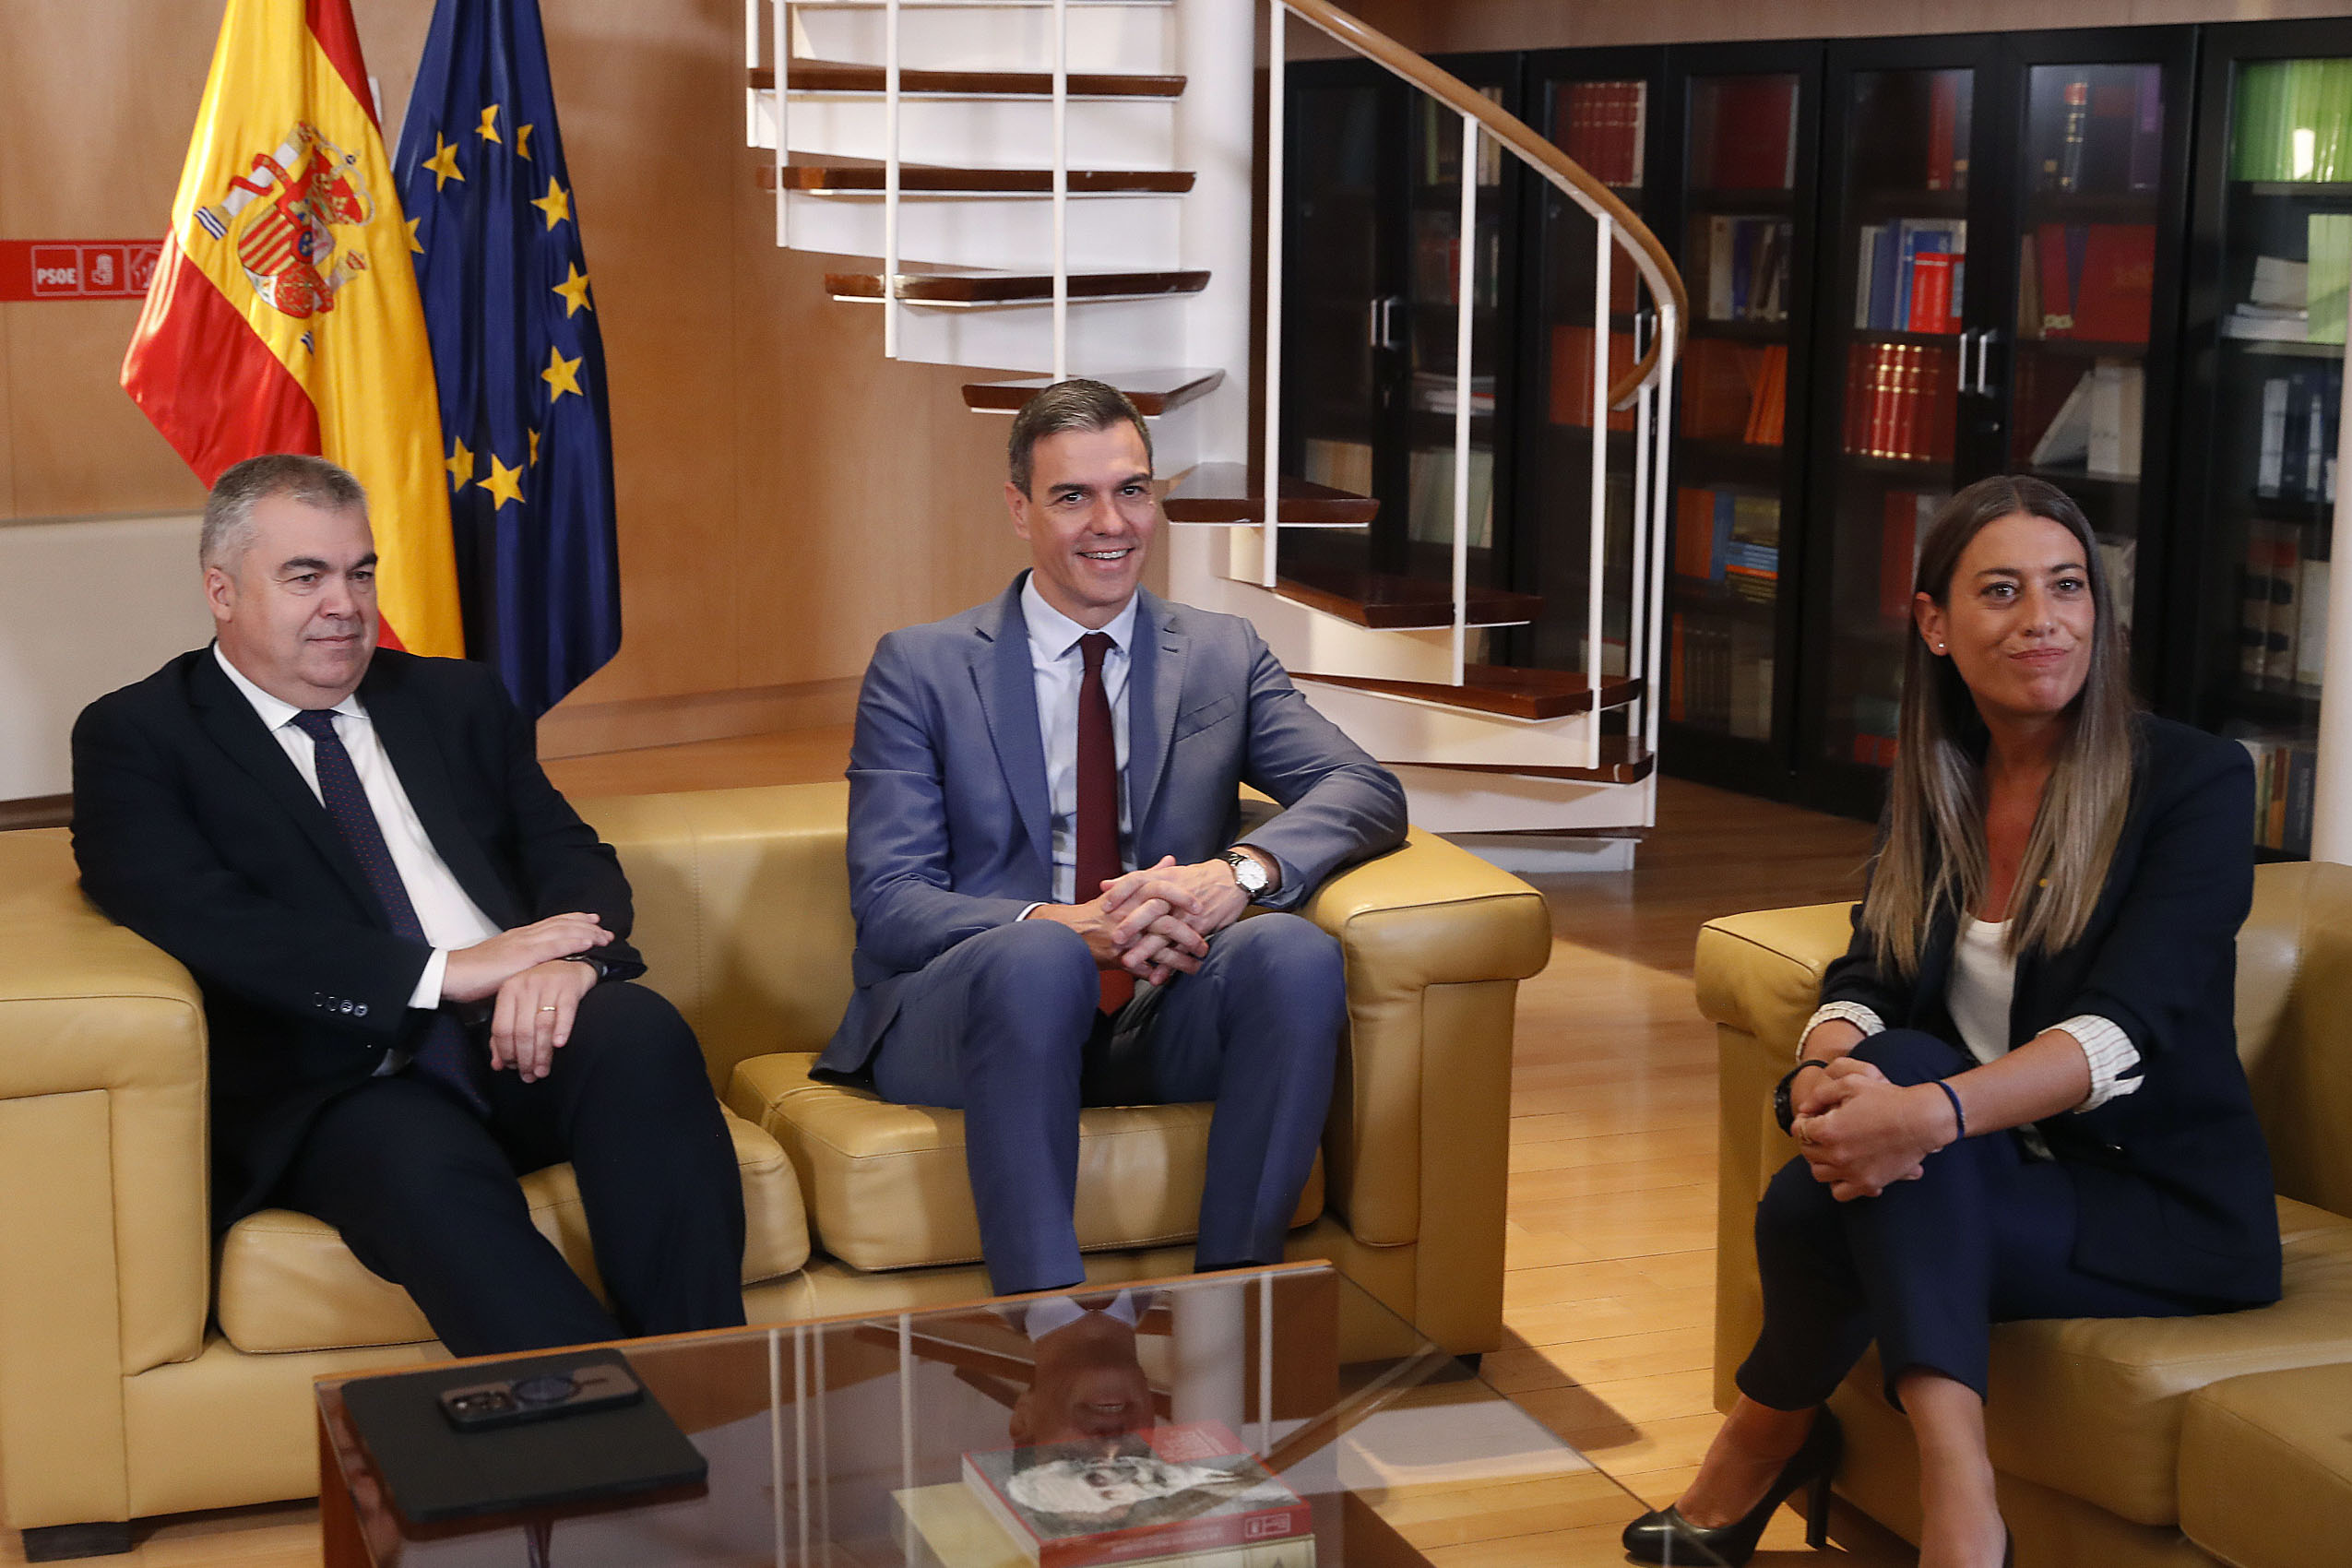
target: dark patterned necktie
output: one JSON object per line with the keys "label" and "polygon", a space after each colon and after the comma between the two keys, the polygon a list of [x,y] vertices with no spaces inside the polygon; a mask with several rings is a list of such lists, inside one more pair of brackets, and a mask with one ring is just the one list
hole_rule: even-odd
{"label": "dark patterned necktie", "polygon": [[[314,741],[315,774],[323,803],[351,850],[396,935],[422,943],[427,940],[352,761],[336,731],[331,709],[300,711],[290,720]],[[489,1114],[485,1087],[486,1060],[448,1009],[437,1007],[412,1049],[412,1063],[420,1074],[441,1085],[479,1114]]]}
{"label": "dark patterned necktie", "polygon": [[[1075,828],[1075,902],[1085,903],[1100,895],[1102,882],[1118,877],[1123,871],[1119,842],[1120,794],[1113,724],[1102,668],[1106,654],[1115,645],[1110,635],[1097,631],[1080,637],[1078,644],[1084,664],[1077,715],[1076,775],[1077,784]],[[1135,981],[1123,969],[1099,971],[1101,1010],[1114,1013],[1131,998]]]}

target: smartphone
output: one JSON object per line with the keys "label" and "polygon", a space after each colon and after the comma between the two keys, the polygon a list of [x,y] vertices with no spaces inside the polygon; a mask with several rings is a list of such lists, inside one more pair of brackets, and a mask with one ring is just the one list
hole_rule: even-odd
{"label": "smartphone", "polygon": [[445,1418],[460,1431],[484,1431],[635,1404],[643,1398],[643,1387],[625,1366],[609,1362],[589,1362],[575,1369],[449,1389],[438,1396]]}

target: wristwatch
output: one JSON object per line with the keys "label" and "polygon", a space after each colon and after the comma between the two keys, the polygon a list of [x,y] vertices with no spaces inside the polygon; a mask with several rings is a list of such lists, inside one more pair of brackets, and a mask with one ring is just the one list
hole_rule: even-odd
{"label": "wristwatch", "polygon": [[1270,880],[1264,865],[1253,855],[1239,849],[1232,849],[1220,857],[1232,868],[1236,882],[1251,901],[1254,902],[1265,892]]}
{"label": "wristwatch", "polygon": [[1776,1121],[1783,1134],[1790,1133],[1793,1127],[1794,1112],[1791,1091],[1794,1079],[1806,1068],[1821,1068],[1826,1070],[1828,1063],[1821,1060],[1809,1058],[1800,1062],[1778,1080],[1773,1091],[1772,1107]]}

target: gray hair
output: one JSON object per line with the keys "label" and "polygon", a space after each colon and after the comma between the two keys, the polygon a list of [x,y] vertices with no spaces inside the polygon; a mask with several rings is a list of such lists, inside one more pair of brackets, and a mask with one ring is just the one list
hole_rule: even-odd
{"label": "gray hair", "polygon": [[1123,421],[1132,423],[1144,445],[1147,465],[1152,457],[1152,439],[1143,416],[1125,394],[1100,381],[1073,378],[1051,385],[1029,399],[1016,415],[1008,441],[1008,466],[1010,481],[1026,496],[1031,489],[1033,446],[1044,436],[1069,432],[1096,432],[1107,430]]}
{"label": "gray hair", "polygon": [[368,508],[364,488],[349,471],[321,457],[303,454],[283,453],[259,456],[235,463],[218,477],[207,499],[199,543],[199,565],[230,569],[252,544],[255,531],[252,515],[262,501],[281,497],[330,512],[357,511],[364,517]]}

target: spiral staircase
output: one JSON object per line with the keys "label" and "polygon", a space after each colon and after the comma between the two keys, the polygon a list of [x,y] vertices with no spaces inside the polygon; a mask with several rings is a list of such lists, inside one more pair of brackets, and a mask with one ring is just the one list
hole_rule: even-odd
{"label": "spiral staircase", "polygon": [[[1172,598],[1251,619],[1313,704],[1405,779],[1416,822],[1443,832],[1627,836],[1654,822],[1667,473],[1662,439],[1686,297],[1660,244],[1607,188],[1536,132],[1422,57],[1319,0],[746,0],[746,137],[772,155],[760,178],[775,193],[778,244],[855,261],[826,280],[841,307],[877,310],[884,355],[975,369],[962,395],[976,414],[1009,413],[1052,379],[1082,374],[1121,386],[1152,423]],[[1463,138],[1459,170],[1474,170],[1488,145],[1523,161],[1593,219],[1595,342],[1610,341],[1612,268],[1634,269],[1647,331],[1630,370],[1591,365],[1593,405],[1633,410],[1630,547],[1586,520],[1606,515],[1610,441],[1594,441],[1588,511],[1562,522],[1589,547],[1576,669],[1505,668],[1481,661],[1491,631],[1530,620],[1539,601],[1471,583],[1471,398],[1455,398],[1452,537],[1418,550],[1413,576],[1350,568],[1331,530],[1366,530],[1379,503],[1284,471],[1281,378],[1316,374],[1314,365],[1282,365],[1282,226],[1259,218],[1283,209],[1283,69],[1303,29],[1378,63],[1431,99]],[[1471,385],[1472,250],[1462,244],[1455,386]],[[1474,232],[1479,180],[1461,185],[1461,233]]]}

